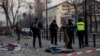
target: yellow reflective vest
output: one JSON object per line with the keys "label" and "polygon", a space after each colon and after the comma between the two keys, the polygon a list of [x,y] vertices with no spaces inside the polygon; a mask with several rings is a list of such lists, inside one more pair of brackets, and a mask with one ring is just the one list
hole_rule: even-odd
{"label": "yellow reflective vest", "polygon": [[77,30],[80,31],[84,31],[85,29],[85,23],[83,22],[78,22],[77,25]]}

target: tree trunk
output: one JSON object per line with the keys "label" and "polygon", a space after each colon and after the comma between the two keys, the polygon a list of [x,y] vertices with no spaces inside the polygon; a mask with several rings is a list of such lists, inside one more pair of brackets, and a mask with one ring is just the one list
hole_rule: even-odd
{"label": "tree trunk", "polygon": [[95,25],[95,32],[97,32],[98,26],[97,25],[97,21],[95,9],[95,0],[94,1],[94,13]]}
{"label": "tree trunk", "polygon": [[75,22],[79,21],[78,20],[78,14],[77,5],[74,5],[75,11],[75,17],[76,21]]}
{"label": "tree trunk", "polygon": [[1,7],[4,9],[4,10],[7,22],[9,23],[11,28],[12,28],[12,24],[8,14],[8,12],[4,6]]}

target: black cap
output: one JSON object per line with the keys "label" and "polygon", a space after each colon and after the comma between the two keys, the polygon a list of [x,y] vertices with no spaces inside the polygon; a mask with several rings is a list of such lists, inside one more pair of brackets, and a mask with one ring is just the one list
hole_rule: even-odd
{"label": "black cap", "polygon": [[39,18],[35,18],[35,21],[39,20],[37,19]]}
{"label": "black cap", "polygon": [[53,22],[56,22],[56,20],[53,20]]}

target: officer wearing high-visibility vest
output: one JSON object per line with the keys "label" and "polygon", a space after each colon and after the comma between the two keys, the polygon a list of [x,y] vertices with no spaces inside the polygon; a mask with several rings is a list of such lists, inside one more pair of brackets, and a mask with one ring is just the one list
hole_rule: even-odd
{"label": "officer wearing high-visibility vest", "polygon": [[79,48],[84,48],[84,41],[85,29],[85,24],[80,17],[79,19],[76,26],[77,26],[77,34],[79,42]]}

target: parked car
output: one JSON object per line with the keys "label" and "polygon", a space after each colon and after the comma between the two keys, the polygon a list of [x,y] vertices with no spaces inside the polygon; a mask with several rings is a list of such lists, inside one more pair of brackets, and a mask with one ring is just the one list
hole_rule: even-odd
{"label": "parked car", "polygon": [[32,31],[31,33],[30,28],[22,28],[21,31],[22,35],[27,36],[31,35]]}

